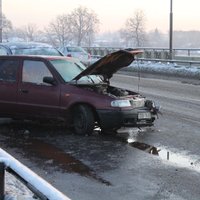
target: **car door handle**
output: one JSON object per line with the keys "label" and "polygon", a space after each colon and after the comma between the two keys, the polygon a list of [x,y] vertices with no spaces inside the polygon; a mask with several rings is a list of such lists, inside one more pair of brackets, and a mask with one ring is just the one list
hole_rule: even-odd
{"label": "car door handle", "polygon": [[28,93],[30,91],[23,89],[19,89],[19,92],[24,93]]}

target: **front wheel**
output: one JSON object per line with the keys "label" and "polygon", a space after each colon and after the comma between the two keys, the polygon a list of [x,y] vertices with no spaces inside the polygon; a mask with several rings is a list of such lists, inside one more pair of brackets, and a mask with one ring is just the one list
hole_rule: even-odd
{"label": "front wheel", "polygon": [[85,105],[77,105],[79,106],[75,107],[72,114],[73,114],[73,125],[75,133],[79,134],[80,135],[91,135],[94,129],[95,122],[94,115],[91,108]]}

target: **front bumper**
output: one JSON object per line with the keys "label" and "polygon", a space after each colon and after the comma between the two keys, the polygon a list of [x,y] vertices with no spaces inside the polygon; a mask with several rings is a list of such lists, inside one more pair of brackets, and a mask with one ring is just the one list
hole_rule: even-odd
{"label": "front bumper", "polygon": [[[139,127],[152,126],[155,119],[155,116],[148,110],[144,108],[145,109],[141,109],[123,110],[97,110],[97,112],[99,119],[101,128],[106,129],[117,129],[123,127]],[[140,118],[139,116],[140,114]],[[146,115],[146,119],[145,117]]]}

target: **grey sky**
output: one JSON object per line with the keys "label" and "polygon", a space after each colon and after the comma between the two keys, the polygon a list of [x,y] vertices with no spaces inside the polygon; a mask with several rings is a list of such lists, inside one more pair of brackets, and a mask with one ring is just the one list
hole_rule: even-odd
{"label": "grey sky", "polygon": [[[62,14],[66,14],[70,12],[74,9],[80,6],[84,6],[94,11],[98,16],[101,22],[100,29],[101,32],[110,31],[115,31],[122,28],[127,18],[133,16],[134,11],[138,9],[143,10],[146,16],[147,20],[146,26],[147,30],[153,30],[156,28],[165,32],[169,30],[169,22],[170,0],[126,0],[122,1],[112,0],[66,0],[2,0],[3,12],[9,20],[11,20],[14,26],[18,27],[26,25],[29,23],[37,24],[39,28],[46,27],[57,15]],[[200,0],[173,0],[174,26],[174,30],[200,30],[200,14],[199,10],[200,6]]]}

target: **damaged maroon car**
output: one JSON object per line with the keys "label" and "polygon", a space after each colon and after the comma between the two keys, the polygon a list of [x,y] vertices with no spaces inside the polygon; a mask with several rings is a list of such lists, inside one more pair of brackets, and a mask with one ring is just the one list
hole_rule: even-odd
{"label": "damaged maroon car", "polygon": [[119,50],[119,51],[109,54],[87,68],[80,62],[71,58],[64,57],[42,56],[0,56],[0,117],[6,117],[28,119],[43,119],[64,120],[78,134],[92,134],[95,127],[99,127],[104,132],[112,130],[116,130],[122,127],[141,127],[152,126],[157,113],[157,109],[151,100],[147,100],[142,96],[135,92],[111,86],[109,81],[113,74],[122,68],[131,64],[134,60],[135,55],[141,52],[136,50]]}

